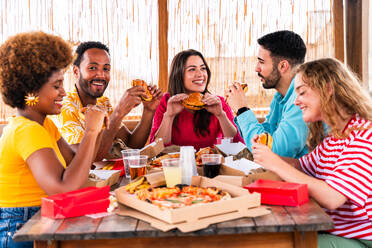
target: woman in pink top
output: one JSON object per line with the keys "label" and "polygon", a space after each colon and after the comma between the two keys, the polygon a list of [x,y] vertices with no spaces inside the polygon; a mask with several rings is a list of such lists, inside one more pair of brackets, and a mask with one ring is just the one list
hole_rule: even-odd
{"label": "woman in pink top", "polygon": [[[215,144],[218,137],[234,137],[235,142],[239,141],[244,142],[240,136],[233,121],[233,115],[231,110],[222,97],[212,94],[208,91],[208,87],[210,80],[211,72],[202,54],[195,50],[190,49],[178,53],[173,59],[169,78],[168,93],[164,94],[154,116],[154,121],[150,136],[151,142],[156,138],[163,138],[165,145],[194,146],[197,150],[204,147],[212,146]],[[206,105],[205,108],[197,111],[185,109],[181,102],[193,92],[199,92],[205,95],[202,100]]]}

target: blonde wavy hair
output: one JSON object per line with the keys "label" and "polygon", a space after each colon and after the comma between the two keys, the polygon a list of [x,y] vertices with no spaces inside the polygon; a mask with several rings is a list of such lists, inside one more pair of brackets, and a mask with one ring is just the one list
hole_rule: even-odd
{"label": "blonde wavy hair", "polygon": [[[321,112],[323,117],[329,128],[330,133],[335,137],[340,138],[344,138],[349,135],[351,130],[346,133],[337,128],[337,116],[344,120],[357,113],[360,117],[372,121],[372,101],[370,96],[367,91],[362,88],[357,76],[342,63],[336,59],[330,58],[325,58],[305,63],[299,66],[297,70],[298,76],[302,77],[303,82],[311,88],[319,93],[321,104]],[[323,122],[319,121],[308,124],[309,132],[307,142],[308,147],[312,150],[323,141],[326,135]]]}

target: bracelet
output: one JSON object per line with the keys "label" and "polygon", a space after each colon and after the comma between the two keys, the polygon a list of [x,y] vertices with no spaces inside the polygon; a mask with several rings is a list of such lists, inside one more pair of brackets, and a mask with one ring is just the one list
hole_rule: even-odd
{"label": "bracelet", "polygon": [[244,112],[248,111],[249,110],[251,109],[247,107],[242,107],[240,108],[239,108],[236,115],[238,116]]}

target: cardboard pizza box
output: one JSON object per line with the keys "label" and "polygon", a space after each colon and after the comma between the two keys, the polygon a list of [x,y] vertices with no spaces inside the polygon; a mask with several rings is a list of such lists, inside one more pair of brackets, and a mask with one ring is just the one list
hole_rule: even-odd
{"label": "cardboard pizza box", "polygon": [[219,175],[214,178],[216,180],[217,180],[237,186],[242,187],[249,184],[248,182],[249,182],[248,178],[245,176],[237,176],[223,175]]}
{"label": "cardboard pizza box", "polygon": [[84,185],[83,187],[98,187],[111,186],[119,182],[120,174],[121,171],[117,170],[90,170],[90,174],[94,174],[97,178],[91,178],[89,177],[87,181]]}
{"label": "cardboard pizza box", "polygon": [[173,224],[168,223],[152,216],[136,210],[119,203],[119,207],[116,211],[116,214],[123,216],[128,216],[139,219],[148,223],[153,227],[165,232],[169,231],[176,228],[185,233],[186,232],[196,231],[207,227],[212,224],[220,223],[221,222],[240,218],[244,217],[248,217],[252,218],[265,215],[272,213],[268,208],[263,206],[246,209],[242,209],[241,211],[236,211],[229,213],[222,214],[200,219],[195,222],[184,222]]}
{"label": "cardboard pizza box", "polygon": [[167,146],[163,149],[162,154],[176,153],[178,152],[179,154],[180,150],[180,146],[176,145],[169,145],[171,146]]}
{"label": "cardboard pizza box", "polygon": [[146,172],[147,176],[149,174],[158,173],[164,171],[160,168],[152,167],[151,166],[147,166],[146,168]]}
{"label": "cardboard pizza box", "polygon": [[[151,186],[152,187],[165,186],[166,184],[165,177],[163,171],[159,171],[144,175],[143,178],[144,176],[146,180]],[[142,180],[142,176],[137,178],[130,182],[133,183],[134,183],[140,180]]]}
{"label": "cardboard pizza box", "polygon": [[[260,179],[264,179],[278,181],[282,181],[282,180],[278,175],[273,172],[263,169],[257,169],[253,170],[247,175],[242,171],[232,168],[222,163],[219,174],[215,179],[232,184],[241,187],[256,181],[256,180]],[[203,167],[198,165],[197,170],[197,171],[200,176],[203,176]]]}
{"label": "cardboard pizza box", "polygon": [[263,169],[259,169],[253,170],[247,175],[243,172],[230,167],[225,165],[222,165],[220,171],[220,175],[238,176],[242,176],[246,178],[241,182],[244,183],[242,186],[252,183],[259,179],[265,179],[277,181],[282,181],[282,179],[276,174],[274,172]]}
{"label": "cardboard pizza box", "polygon": [[166,184],[165,178],[164,174],[162,170],[158,170],[158,171],[145,175],[146,180],[147,180],[152,187],[162,186]]}
{"label": "cardboard pizza box", "polygon": [[158,138],[160,139],[157,139],[153,142],[147,145],[143,148],[141,150],[140,154],[143,155],[147,155],[149,159],[154,157],[161,153],[163,151],[164,147],[163,139],[162,138]]}
{"label": "cardboard pizza box", "polygon": [[[197,223],[202,219],[216,217],[214,221],[219,220],[218,216],[231,213],[235,213],[232,218],[239,218],[247,215],[247,211],[252,208],[256,208],[260,206],[260,193],[251,193],[246,189],[229,184],[216,180],[198,176],[193,176],[191,184],[195,186],[206,187],[216,187],[229,193],[232,197],[231,199],[218,201],[204,204],[197,204],[175,209],[162,209],[157,206],[142,200],[137,199],[136,196],[125,191],[124,187],[121,187],[115,190],[116,197],[118,202],[126,206],[139,211],[154,218],[169,224],[181,224],[189,227],[183,230],[191,231],[203,228],[205,227]],[[228,220],[223,217],[223,221]],[[211,223],[217,223],[212,221]]]}
{"label": "cardboard pizza box", "polygon": [[227,143],[223,142],[223,143],[216,145],[215,146],[220,153],[224,156],[236,155],[237,154],[246,147],[242,142],[232,143]]}

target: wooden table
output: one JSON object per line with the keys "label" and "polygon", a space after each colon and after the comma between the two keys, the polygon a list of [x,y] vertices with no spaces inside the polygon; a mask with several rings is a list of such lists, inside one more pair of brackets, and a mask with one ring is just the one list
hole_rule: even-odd
{"label": "wooden table", "polygon": [[94,219],[85,216],[58,220],[53,220],[40,216],[40,211],[17,232],[14,237],[14,241],[25,241],[34,240],[35,247],[127,247],[146,248],[165,247],[169,248],[176,247],[186,248],[191,247],[268,247],[272,248],[281,247],[304,247],[308,248],[317,247],[317,231],[326,230],[333,228],[332,220],[315,201],[310,200],[310,202],[299,207],[293,207],[271,206],[272,214],[254,218],[245,218],[214,224],[205,229],[188,233],[183,233],[177,230],[163,232],[153,228],[148,224],[133,218],[115,215]]}

